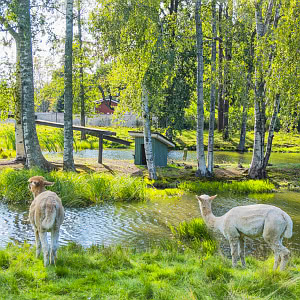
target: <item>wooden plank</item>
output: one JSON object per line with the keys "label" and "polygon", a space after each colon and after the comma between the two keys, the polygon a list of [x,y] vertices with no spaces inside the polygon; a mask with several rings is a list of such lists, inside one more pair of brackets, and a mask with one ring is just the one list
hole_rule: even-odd
{"label": "wooden plank", "polygon": [[115,137],[109,136],[104,135],[103,138],[110,141],[122,144],[128,146],[130,146],[131,142],[130,142],[126,140],[120,139]]}
{"label": "wooden plank", "polygon": [[98,163],[101,164],[102,164],[103,152],[103,135],[99,135],[99,144],[98,159]]}
{"label": "wooden plank", "polygon": [[[81,131],[85,131],[88,134],[95,136],[104,135],[109,136],[116,135],[116,132],[100,130],[101,129],[89,128],[90,127],[76,126],[74,125],[72,126],[73,130]],[[36,124],[42,125],[59,128],[64,128],[64,124],[62,123],[58,123],[41,120],[35,120]]]}

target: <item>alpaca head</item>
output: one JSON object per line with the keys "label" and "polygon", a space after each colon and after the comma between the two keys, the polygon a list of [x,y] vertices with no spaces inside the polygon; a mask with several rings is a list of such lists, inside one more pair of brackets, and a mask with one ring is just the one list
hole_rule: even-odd
{"label": "alpaca head", "polygon": [[54,183],[46,181],[44,177],[42,176],[33,176],[28,180],[29,184],[28,186],[29,190],[33,193],[34,197],[35,197],[44,191],[45,191],[45,186],[50,186],[54,184]]}
{"label": "alpaca head", "polygon": [[212,196],[206,195],[205,194],[200,196],[196,195],[196,197],[198,200],[200,209],[202,216],[204,216],[211,212],[211,202],[218,196],[216,195]]}

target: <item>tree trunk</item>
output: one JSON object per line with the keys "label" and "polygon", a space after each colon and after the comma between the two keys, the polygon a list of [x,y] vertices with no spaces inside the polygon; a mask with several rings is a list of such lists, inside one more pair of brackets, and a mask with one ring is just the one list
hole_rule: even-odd
{"label": "tree trunk", "polygon": [[245,102],[243,105],[243,110],[241,127],[240,138],[239,144],[237,148],[238,151],[243,152],[247,149],[245,149],[246,131],[247,121],[249,102],[249,95],[250,91],[252,88],[252,75],[253,71],[254,53],[254,46],[253,46],[255,35],[255,31],[253,31],[251,35],[251,37],[249,49],[249,60],[247,69],[248,75],[247,73],[246,84]]}
{"label": "tree trunk", "polygon": [[[229,137],[229,109],[231,94],[231,80],[230,67],[230,63],[232,59],[232,10],[233,4],[231,3],[227,5],[225,16],[227,21],[225,35],[225,54],[224,77],[224,100],[223,133],[223,139],[228,141]],[[228,12],[229,9],[229,5],[231,5],[231,13]]]}
{"label": "tree trunk", "polygon": [[[263,68],[263,58],[261,54],[256,58],[255,75],[255,117],[254,140],[253,156],[249,172],[249,178],[266,178],[266,167],[270,156],[274,129],[270,126],[271,131],[269,135],[266,154],[264,157],[264,152],[265,116],[265,84]],[[256,23],[257,43],[264,43],[264,36],[268,33],[269,35],[269,28],[272,18],[272,12],[274,4],[274,0],[270,0],[265,15],[265,20],[263,21],[262,9],[263,1],[262,0],[255,2],[255,17]],[[275,10],[275,14],[273,18],[273,28],[277,28],[280,15],[281,0],[279,2]],[[276,110],[277,101],[279,106],[280,96],[276,96],[274,111],[271,123],[276,120],[278,108]],[[269,68],[271,69],[275,45],[271,45],[272,50],[269,57]]]}
{"label": "tree trunk", "polygon": [[209,129],[208,152],[208,164],[207,162],[208,175],[211,176],[213,175],[213,166],[214,160],[213,156],[214,138],[214,133],[215,113],[216,91],[216,34],[216,1],[212,0],[212,37],[211,60],[211,79],[210,102],[210,110]]}
{"label": "tree trunk", "polygon": [[219,82],[218,87],[218,131],[222,133],[224,126],[223,118],[224,120],[224,105],[223,78],[223,48],[222,41],[223,37],[222,32],[222,13],[223,5],[221,2],[219,5],[219,65],[218,78]]}
{"label": "tree trunk", "polygon": [[272,143],[274,135],[274,131],[277,118],[279,110],[280,102],[280,94],[276,94],[274,103],[274,107],[272,116],[269,127],[268,138],[265,156],[264,158],[264,162],[263,166],[265,170],[268,164],[271,153],[272,147]]}
{"label": "tree trunk", "polygon": [[51,165],[46,160],[42,154],[37,135],[35,123],[34,98],[33,71],[32,49],[31,36],[30,9],[30,0],[19,0],[18,22],[20,43],[20,67],[22,87],[22,117],[24,137],[24,141],[26,153],[26,163],[29,168],[35,167],[39,167],[46,170],[51,170]]}
{"label": "tree trunk", "polygon": [[149,174],[149,178],[152,180],[157,180],[156,167],[154,162],[153,149],[151,133],[150,117],[148,92],[146,87],[147,86],[143,85],[142,90],[142,105],[143,109],[144,129],[144,145],[146,158],[147,166]]}
{"label": "tree trunk", "polygon": [[243,105],[242,120],[241,124],[240,137],[239,144],[237,148],[237,151],[241,152],[245,152],[246,151],[245,147],[246,137],[247,121],[248,113],[249,95],[250,85],[251,75],[249,74],[248,73],[247,77],[245,98]]}
{"label": "tree trunk", "polygon": [[73,152],[73,104],[72,81],[72,53],[73,31],[73,0],[67,0],[66,9],[66,30],[65,53],[65,67],[64,98],[64,144],[63,165],[63,169],[66,170],[75,171]]}
{"label": "tree trunk", "polygon": [[203,34],[202,30],[201,7],[201,0],[197,0],[195,10],[196,35],[197,59],[197,146],[197,163],[198,161],[197,167],[196,176],[200,176],[202,177],[206,176],[207,172],[205,159],[204,144],[204,139],[203,135],[204,129],[204,103],[203,86],[203,74],[204,70],[203,53]]}
{"label": "tree trunk", "polygon": [[[86,124],[85,119],[85,99],[84,95],[83,70],[83,61],[82,36],[82,32],[81,25],[82,27],[81,20],[81,0],[78,0],[77,4],[78,14],[78,21],[77,19],[78,25],[78,30],[79,50],[79,56],[80,66],[79,70],[80,84],[80,92],[79,96],[81,105],[81,114],[80,112],[81,119],[80,117],[81,126],[85,127]],[[86,140],[86,134],[83,130],[81,133],[81,140]]]}
{"label": "tree trunk", "polygon": [[24,144],[24,138],[22,122],[22,86],[21,82],[20,63],[20,43],[18,37],[16,40],[15,38],[16,46],[16,83],[14,95],[15,117],[15,131],[16,153],[16,160],[19,161],[24,161],[26,160],[26,156]]}
{"label": "tree trunk", "polygon": [[[263,72],[263,59],[261,53],[257,58],[255,69],[255,102],[254,106],[255,112],[254,140],[253,153],[251,164],[249,170],[249,177],[252,178],[260,178],[258,179],[266,178],[266,171],[264,168],[264,151],[265,129],[265,104],[264,100],[265,96],[265,82]],[[267,21],[263,22],[262,11],[262,0],[255,2],[255,15],[256,25],[257,43],[261,43],[264,36],[267,30],[266,26],[270,23],[268,21],[270,14],[269,10],[266,15],[266,20]],[[272,10],[272,6],[269,5],[269,9]]]}

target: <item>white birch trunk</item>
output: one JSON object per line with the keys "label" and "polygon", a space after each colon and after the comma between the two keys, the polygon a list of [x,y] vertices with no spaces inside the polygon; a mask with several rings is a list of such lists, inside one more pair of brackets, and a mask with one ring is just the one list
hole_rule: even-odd
{"label": "white birch trunk", "polygon": [[211,61],[211,81],[210,104],[210,112],[209,129],[208,152],[208,159],[207,157],[208,162],[207,165],[208,175],[211,176],[213,175],[213,169],[214,159],[213,154],[214,154],[213,150],[214,144],[214,131],[215,113],[216,91],[216,34],[217,36],[216,29],[216,1],[212,0],[212,38]]}
{"label": "white birch trunk", "polygon": [[267,144],[266,151],[264,159],[264,170],[267,167],[271,153],[272,147],[272,143],[274,135],[275,126],[279,110],[280,102],[280,94],[276,94],[275,99],[273,112],[269,127],[268,139]]}
{"label": "white birch trunk", "polygon": [[15,112],[15,131],[16,153],[16,160],[19,161],[25,161],[26,159],[26,155],[24,143],[24,138],[22,122],[22,88],[21,84],[20,61],[20,46],[19,37],[15,38],[16,46],[16,83],[14,96]]}
{"label": "white birch trunk", "polygon": [[203,135],[204,129],[204,109],[203,98],[204,100],[203,93],[203,74],[204,70],[203,55],[203,34],[202,30],[201,7],[201,0],[197,0],[195,8],[196,37],[197,57],[197,149],[197,160],[198,164],[197,167],[196,176],[200,176],[202,177],[206,176],[207,172],[205,159],[204,144],[204,139]]}
{"label": "white birch trunk", "polygon": [[47,162],[42,154],[37,135],[35,123],[34,100],[33,70],[32,50],[31,35],[30,8],[30,0],[19,0],[18,21],[20,44],[20,67],[22,87],[22,117],[24,137],[24,141],[26,153],[26,163],[29,168],[37,166],[46,170],[51,170],[51,165]]}
{"label": "white birch trunk", "polygon": [[149,174],[149,178],[152,180],[157,180],[156,167],[154,162],[153,149],[151,133],[150,117],[149,106],[149,102],[148,93],[147,89],[145,85],[143,85],[142,90],[142,105],[143,109],[144,129],[144,145],[146,158],[147,166]]}
{"label": "white birch trunk", "polygon": [[72,84],[72,53],[73,31],[73,0],[67,0],[66,7],[66,29],[65,52],[65,71],[64,104],[64,144],[63,165],[63,169],[66,170],[75,171],[74,161],[73,154],[73,99]]}
{"label": "white birch trunk", "polygon": [[[266,177],[266,167],[264,163],[265,121],[266,121],[265,110],[265,83],[263,71],[263,59],[260,54],[257,58],[255,69],[255,116],[254,139],[253,154],[251,164],[249,170],[249,178],[257,178],[261,179]],[[263,1],[262,0],[255,2],[255,18],[256,22],[257,42],[260,43],[265,35],[268,31],[270,23],[272,13],[273,5],[273,0],[269,0],[268,8],[266,14],[265,21],[263,21],[262,11]],[[276,16],[275,20],[277,23],[278,19]],[[278,14],[278,11],[275,13]],[[272,60],[270,57],[270,61]]]}

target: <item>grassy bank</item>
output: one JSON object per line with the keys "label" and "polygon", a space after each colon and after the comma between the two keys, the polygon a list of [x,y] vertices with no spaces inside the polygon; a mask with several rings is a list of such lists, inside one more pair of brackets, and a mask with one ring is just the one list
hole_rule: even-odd
{"label": "grassy bank", "polygon": [[[56,152],[63,150],[63,133],[62,129],[54,128],[43,126],[37,126],[37,131],[41,147],[43,151]],[[300,153],[300,134],[280,132],[276,132],[274,136],[272,151],[275,152],[289,152]],[[7,150],[14,150],[15,148],[14,128],[13,124],[2,124],[0,130],[0,148]],[[196,130],[184,130],[175,137],[174,141],[178,149],[182,149],[186,147],[191,150],[196,150]],[[234,133],[229,140],[224,141],[221,133],[215,131],[214,149],[222,151],[235,151],[239,142],[239,133]],[[88,135],[87,136],[87,140],[81,141],[80,138],[80,132],[74,131],[74,148],[76,151],[88,149],[98,149],[98,138]],[[134,143],[132,137],[128,135],[128,131],[141,131],[141,128],[113,127],[100,127],[104,130],[115,131],[118,137],[122,139],[128,140],[133,142],[130,147],[134,149]],[[247,132],[246,145],[247,150],[251,150],[253,146],[253,132]],[[104,140],[104,147],[109,148],[122,148],[127,147],[120,144]],[[207,143],[208,139],[208,132],[204,131],[204,143]],[[160,132],[163,134],[166,132],[162,131]]]}
{"label": "grassy bank", "polygon": [[183,181],[177,184],[178,188],[166,189],[157,189],[153,187],[153,183],[142,177],[138,177],[121,174],[115,175],[108,173],[79,173],[58,171],[54,171],[47,173],[38,169],[30,169],[16,170],[8,168],[0,171],[0,197],[5,201],[11,204],[28,204],[32,197],[28,188],[28,179],[33,176],[44,176],[48,181],[56,183],[48,189],[57,193],[61,198],[64,205],[70,207],[84,206],[109,201],[124,201],[128,202],[135,201],[143,201],[157,197],[181,196],[184,192],[203,193],[223,193],[227,192],[240,194],[253,193],[260,193],[271,192],[275,186],[267,181],[252,181],[254,180],[231,182],[226,183],[221,182]]}
{"label": "grassy bank", "polygon": [[41,259],[36,259],[34,255],[34,249],[27,244],[21,246],[9,245],[6,249],[0,250],[0,291],[1,299],[105,299],[111,300],[116,299],[177,299],[266,299],[299,299],[300,289],[300,278],[299,274],[300,262],[299,257],[294,257],[285,272],[272,271],[273,258],[263,261],[250,257],[246,257],[247,269],[238,268],[233,270],[229,259],[216,255],[208,255],[192,249],[181,250],[175,245],[154,247],[146,251],[140,251],[133,249],[126,249],[119,247],[101,247],[93,246],[87,249],[74,244],[62,247],[58,250],[58,260],[56,265],[44,268]]}

